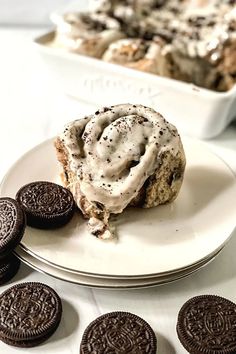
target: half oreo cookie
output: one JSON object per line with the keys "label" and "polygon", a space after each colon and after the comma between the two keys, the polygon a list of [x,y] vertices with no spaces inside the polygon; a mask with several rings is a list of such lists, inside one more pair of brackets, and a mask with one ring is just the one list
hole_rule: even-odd
{"label": "half oreo cookie", "polygon": [[16,199],[26,213],[27,221],[28,225],[36,228],[45,229],[51,229],[60,227],[68,223],[74,214],[75,206],[73,196],[69,190],[61,186],[51,182],[41,181],[30,183],[22,187],[16,194]]}
{"label": "half oreo cookie", "polygon": [[126,312],[111,312],[99,317],[88,326],[83,335],[80,347],[80,354],[102,354],[106,353],[133,354],[156,354],[157,343],[155,334],[149,324],[141,318],[133,314]]}
{"label": "half oreo cookie", "polygon": [[16,256],[12,255],[8,257],[7,258],[7,259],[0,263],[0,285],[3,285],[16,275],[20,266],[20,261]]}
{"label": "half oreo cookie", "polygon": [[4,258],[12,252],[14,248],[18,245],[22,238],[24,233],[26,224],[26,220],[24,212],[16,200],[6,197],[2,197],[4,198],[0,198],[0,259]]}
{"label": "half oreo cookie", "polygon": [[183,305],[178,315],[177,328],[177,333],[180,341],[187,351],[192,354],[236,354],[236,304],[222,297],[211,295],[202,295],[190,299]]}
{"label": "half oreo cookie", "polygon": [[56,330],[60,322],[62,313],[62,306],[60,298],[54,290],[45,284],[37,283],[24,283],[13,286],[0,295],[0,339],[7,344],[19,347],[32,347],[38,345],[48,339]]}

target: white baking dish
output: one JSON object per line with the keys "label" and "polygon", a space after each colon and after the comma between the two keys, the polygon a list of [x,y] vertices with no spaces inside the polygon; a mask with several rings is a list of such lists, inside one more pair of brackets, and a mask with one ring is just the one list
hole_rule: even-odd
{"label": "white baking dish", "polygon": [[190,84],[138,71],[121,66],[104,62],[96,59],[68,52],[64,49],[51,47],[47,45],[53,39],[54,33],[53,31],[35,39],[34,42],[41,55],[49,66],[57,81],[68,95],[94,103],[100,106],[127,102],[134,103],[141,103],[145,105],[150,106],[162,113],[168,120],[177,126],[181,133],[204,139],[212,138],[220,134],[236,115],[236,85],[229,91],[224,93],[220,93],[200,88]]}

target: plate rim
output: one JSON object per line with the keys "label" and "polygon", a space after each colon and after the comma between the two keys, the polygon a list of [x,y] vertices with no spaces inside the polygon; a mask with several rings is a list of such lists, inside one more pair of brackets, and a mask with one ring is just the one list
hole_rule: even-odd
{"label": "plate rim", "polygon": [[234,230],[225,242],[212,252],[206,256],[196,262],[192,263],[185,267],[181,267],[171,271],[167,271],[156,273],[151,273],[139,275],[116,275],[102,274],[89,272],[79,271],[68,268],[58,265],[43,258],[39,256],[20,243],[19,246],[22,250],[39,261],[59,270],[65,272],[72,273],[78,275],[90,277],[92,278],[120,280],[148,279],[172,275],[196,266],[199,264],[201,265],[204,261],[218,253],[224,248],[229,241],[232,236],[234,232]]}
{"label": "plate rim", "polygon": [[[32,263],[23,256],[18,254],[17,249],[13,252],[22,262],[35,270],[52,277],[66,282],[78,285],[83,287],[92,288],[103,290],[136,290],[165,285],[167,285],[183,279],[196,273],[205,267],[213,261],[214,261],[224,248],[224,246],[219,250],[212,256],[201,264],[198,268],[193,267],[191,270],[187,271],[183,274],[178,274],[178,276],[168,280],[162,281],[158,281],[158,280],[148,283],[136,285],[104,285],[86,284],[86,280],[83,284],[83,282],[73,281],[63,278],[63,276],[57,276],[52,274],[48,271],[44,270]],[[45,265],[45,263],[40,261],[41,260],[36,259],[41,265]],[[23,251],[27,256],[28,254],[24,250]],[[79,273],[75,275],[80,276]],[[65,270],[64,273],[68,273]],[[35,259],[32,255],[31,257]],[[113,280],[118,280],[117,278]],[[51,268],[55,267],[50,266]],[[109,279],[105,279],[105,281],[107,280]]]}

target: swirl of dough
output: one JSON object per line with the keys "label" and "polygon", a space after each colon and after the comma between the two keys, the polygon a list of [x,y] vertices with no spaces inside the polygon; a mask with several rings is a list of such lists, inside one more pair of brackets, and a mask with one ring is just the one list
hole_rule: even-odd
{"label": "swirl of dough", "polygon": [[58,45],[77,53],[94,57],[100,58],[109,45],[112,42],[126,36],[121,31],[119,22],[115,19],[110,17],[104,13],[84,13],[67,13],[62,16],[53,17],[54,22],[57,26],[57,29],[55,41]]}
{"label": "swirl of dough", "polygon": [[[91,229],[101,229],[103,233],[108,229],[108,218],[111,213],[121,213],[133,200],[140,200],[141,196],[140,192],[148,179],[164,166],[165,157],[168,153],[172,160],[177,160],[181,158],[181,163],[176,165],[171,166],[167,177],[169,185],[176,179],[182,182],[185,160],[182,144],[176,128],[170,124],[158,113],[152,109],[140,105],[122,104],[101,109],[92,115],[68,124],[60,138],[60,143],[66,150],[65,154],[67,158],[66,174],[73,175],[67,183],[72,192],[78,205],[86,217],[90,218]],[[171,186],[169,191],[161,196],[159,192],[150,200],[143,201],[142,206],[147,207],[155,206],[175,198],[180,188],[181,182],[175,192]],[[179,175],[174,176],[179,164],[181,166]],[[100,236],[97,231],[93,234]],[[58,151],[63,150],[59,146]],[[59,157],[60,162],[64,159]]]}
{"label": "swirl of dough", "polygon": [[121,39],[111,44],[106,51],[103,56],[103,60],[114,63],[119,64],[135,69],[156,74],[157,74],[161,71],[159,69],[162,64],[163,58],[161,50],[164,46],[165,42],[161,39],[156,37],[154,41],[147,41],[137,38],[131,38]]}

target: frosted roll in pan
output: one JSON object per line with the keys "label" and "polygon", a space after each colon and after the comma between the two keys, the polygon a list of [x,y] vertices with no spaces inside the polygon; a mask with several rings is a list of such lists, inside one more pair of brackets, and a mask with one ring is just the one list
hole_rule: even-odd
{"label": "frosted roll in pan", "polygon": [[85,12],[83,13],[67,13],[62,16],[55,16],[54,19],[55,24],[57,24],[58,30],[55,38],[54,45],[60,47],[65,48],[69,51],[79,54],[85,55],[97,58],[100,58],[111,43],[125,36],[120,29],[119,22],[105,14],[96,14]]}
{"label": "frosted roll in pan", "polygon": [[87,102],[91,102],[96,106],[104,106],[108,104],[118,104],[121,102],[139,103],[153,108],[159,111],[170,122],[175,125],[181,134],[185,134],[200,138],[212,138],[220,134],[235,117],[236,103],[236,86],[226,92],[216,92],[194,86],[194,85],[155,75],[135,70],[111,63],[78,54],[70,53],[60,48],[49,46],[55,36],[55,32],[51,32],[35,39],[34,43],[40,54],[49,68],[55,81],[61,86],[65,93],[77,99],[83,100]]}
{"label": "frosted roll in pan", "polygon": [[164,41],[160,38],[156,37],[155,40],[150,41],[146,41],[141,39],[128,38],[119,40],[111,44],[103,55],[102,59],[108,62],[116,64],[121,64],[130,68],[136,69],[138,70],[155,74],[159,74],[161,71],[161,60],[162,62],[161,50],[163,46]]}

